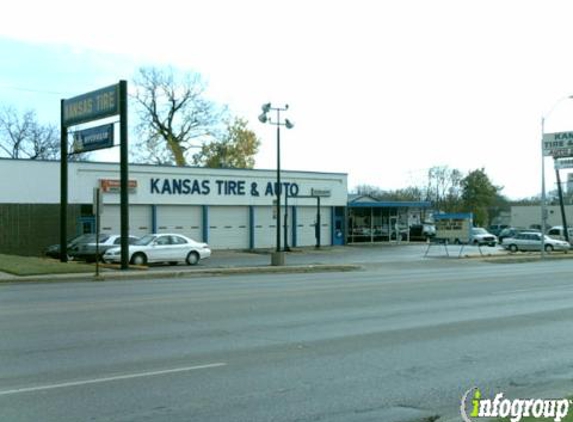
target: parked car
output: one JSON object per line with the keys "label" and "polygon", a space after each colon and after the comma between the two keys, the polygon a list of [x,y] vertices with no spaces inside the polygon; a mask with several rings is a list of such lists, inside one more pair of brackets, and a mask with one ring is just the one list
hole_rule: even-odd
{"label": "parked car", "polygon": [[[89,239],[94,235],[88,234],[82,234],[77,236],[76,236],[68,241],[67,246],[68,260],[72,259],[72,256],[70,254],[70,250],[74,248],[78,244],[89,241]],[[45,249],[44,254],[49,257],[57,259],[60,259],[61,255],[61,250],[59,242],[58,244],[54,244],[49,246]]]}
{"label": "parked car", "polygon": [[535,229],[529,229],[519,228],[509,227],[504,229],[503,229],[499,235],[498,236],[499,244],[503,244],[504,240],[507,238],[513,237],[519,233],[524,232],[539,232],[540,234],[540,231]]}
{"label": "parked car", "polygon": [[471,229],[471,234],[469,242],[471,244],[477,245],[479,246],[487,244],[489,246],[494,247],[499,242],[496,236],[488,232],[485,228],[475,227]]}
{"label": "parked car", "polygon": [[[560,240],[565,240],[565,233],[563,227],[564,226],[555,226],[551,228],[547,231],[547,235],[553,238]],[[568,231],[567,229],[569,240],[572,241],[573,239],[573,228],[569,227],[568,226]]]}
{"label": "parked car", "polygon": [[496,236],[499,236],[502,231],[503,230],[509,227],[507,224],[493,224],[489,226],[488,231],[490,233]]}
{"label": "parked car", "polygon": [[[504,241],[503,247],[511,252],[524,251],[540,251],[542,244],[542,234],[538,232],[533,232],[530,231],[526,232],[517,233],[513,238],[506,238]],[[552,238],[547,235],[544,236],[545,250],[547,252],[551,252],[555,250],[561,250],[567,252],[570,248],[570,244],[564,241]]]}
{"label": "parked car", "polygon": [[[196,265],[201,259],[205,259],[211,257],[211,250],[207,244],[198,242],[181,234],[162,233],[146,235],[133,244],[129,246],[129,263],[136,265],[145,265],[149,263],[167,262],[173,265],[183,261],[189,265]],[[103,257],[103,261],[112,263],[121,261],[121,250],[118,246],[107,250]]]}
{"label": "parked car", "polygon": [[[96,235],[92,234],[86,236],[82,241],[75,244],[70,248],[68,250],[68,254],[74,258],[74,259],[83,260],[90,262],[96,261],[96,246],[98,250],[98,255],[97,259],[101,259],[106,251],[111,248],[120,246],[121,242],[121,236],[116,234],[108,235],[110,234],[99,234],[99,245],[96,245]],[[129,236],[128,241],[130,245],[135,243],[140,238],[133,236]]]}

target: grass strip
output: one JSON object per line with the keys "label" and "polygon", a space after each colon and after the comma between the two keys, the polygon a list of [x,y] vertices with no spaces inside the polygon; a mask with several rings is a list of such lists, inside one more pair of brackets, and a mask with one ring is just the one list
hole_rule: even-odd
{"label": "grass strip", "polygon": [[18,276],[43,275],[58,274],[81,273],[88,273],[94,271],[94,266],[83,263],[73,262],[63,263],[55,259],[34,257],[28,257],[0,254],[0,272],[3,272]]}

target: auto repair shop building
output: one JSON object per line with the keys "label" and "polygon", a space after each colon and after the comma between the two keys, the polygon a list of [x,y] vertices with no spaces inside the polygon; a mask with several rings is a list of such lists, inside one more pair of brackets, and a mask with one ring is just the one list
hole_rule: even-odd
{"label": "auto repair shop building", "polygon": [[[129,204],[130,234],[138,236],[156,232],[175,232],[209,243],[213,249],[241,249],[272,248],[276,246],[276,207],[272,205],[276,199],[276,170],[218,169],[145,165],[129,165]],[[59,243],[60,165],[59,161],[45,161],[0,159],[0,253],[39,255],[47,245]],[[322,245],[343,244],[345,209],[347,198],[347,175],[342,173],[326,173],[281,171],[282,188],[288,193],[288,245],[293,246],[311,246],[316,244],[317,199],[302,197],[320,193],[320,236]],[[100,187],[103,194],[104,211],[101,216],[100,233],[120,233],[119,163],[70,162],[68,170],[69,183],[68,236],[95,231],[95,219],[92,214],[93,188]],[[283,194],[281,224],[284,220],[285,199]],[[281,238],[285,231],[281,226]]]}

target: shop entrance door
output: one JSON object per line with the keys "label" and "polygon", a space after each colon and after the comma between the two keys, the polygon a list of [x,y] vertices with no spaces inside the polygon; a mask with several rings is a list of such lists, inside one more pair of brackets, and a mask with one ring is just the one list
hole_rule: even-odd
{"label": "shop entrance door", "polygon": [[334,211],[333,234],[333,239],[332,244],[337,246],[344,245],[344,233],[345,229],[344,224],[345,215],[344,214],[344,207],[335,207]]}
{"label": "shop entrance door", "polygon": [[91,216],[87,216],[85,217],[81,217],[78,219],[77,230],[77,234],[90,234],[95,233],[95,217]]}

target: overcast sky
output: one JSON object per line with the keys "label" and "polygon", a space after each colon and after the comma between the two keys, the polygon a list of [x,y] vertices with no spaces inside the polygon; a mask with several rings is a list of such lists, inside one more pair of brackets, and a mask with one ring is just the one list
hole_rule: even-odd
{"label": "overcast sky", "polygon": [[[129,2],[102,0],[97,2],[21,0],[3,4],[0,32],[0,97],[3,105],[13,105],[22,110],[35,108],[41,121],[59,124],[59,100],[133,78],[139,66],[172,66],[201,73],[209,85],[210,97],[229,106],[234,114],[247,118],[263,142],[257,161],[257,168],[276,168],[276,129],[257,122],[261,104],[270,101],[275,105],[290,104],[287,116],[297,127],[281,133],[282,165],[284,169],[348,173],[350,188],[364,183],[390,190],[424,182],[428,168],[439,165],[467,171],[483,167],[496,185],[504,186],[503,193],[514,199],[538,194],[541,189],[541,117],[546,114],[546,132],[573,130],[573,100],[558,101],[573,93],[572,2],[549,0],[455,0],[345,1],[293,0],[282,2],[267,0],[149,1]],[[555,188],[551,160],[546,161],[548,190]]]}

